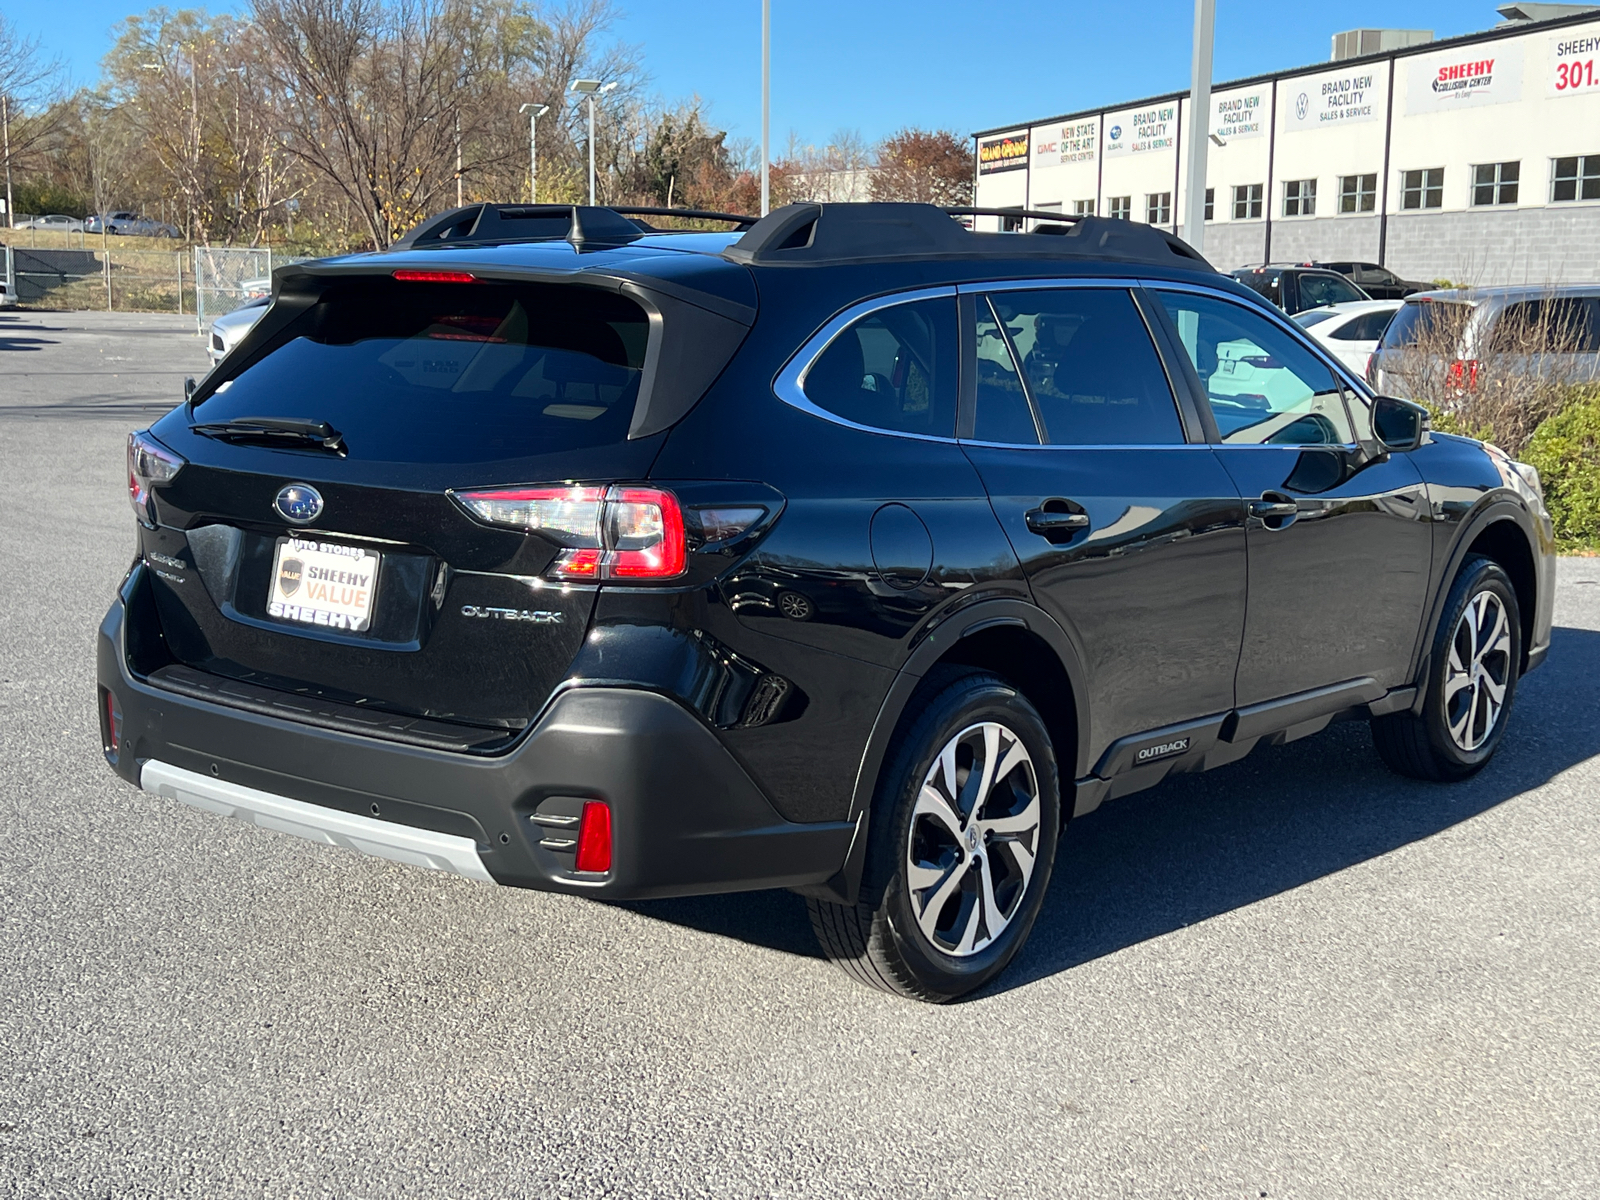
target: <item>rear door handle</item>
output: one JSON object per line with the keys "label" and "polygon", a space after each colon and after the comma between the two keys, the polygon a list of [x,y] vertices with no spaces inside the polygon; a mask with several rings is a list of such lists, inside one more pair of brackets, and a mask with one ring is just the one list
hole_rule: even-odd
{"label": "rear door handle", "polygon": [[1077,533],[1088,528],[1091,522],[1087,514],[1067,511],[1049,511],[1043,508],[1036,508],[1025,513],[1025,522],[1029,531],[1040,536],[1053,543],[1068,540]]}

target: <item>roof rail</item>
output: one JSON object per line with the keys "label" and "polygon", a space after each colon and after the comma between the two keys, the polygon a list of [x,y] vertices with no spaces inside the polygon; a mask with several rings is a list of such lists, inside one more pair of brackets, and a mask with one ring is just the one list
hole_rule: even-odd
{"label": "roof rail", "polygon": [[667,232],[630,216],[672,216],[698,220],[728,221],[743,229],[754,225],[758,218],[704,210],[618,206],[480,203],[454,208],[420,223],[389,246],[390,251],[451,245],[564,240],[579,248],[620,246],[651,233]]}
{"label": "roof rail", "polygon": [[[1068,216],[1025,209],[942,209],[930,204],[871,202],[867,203],[790,204],[760,220],[723,254],[732,261],[755,266],[803,266],[916,258],[1078,259],[1123,261],[1206,270],[1214,269],[1198,252],[1176,236],[1149,225],[1095,216]],[[1022,216],[1044,222],[1028,233],[974,233],[951,218],[968,214]]]}

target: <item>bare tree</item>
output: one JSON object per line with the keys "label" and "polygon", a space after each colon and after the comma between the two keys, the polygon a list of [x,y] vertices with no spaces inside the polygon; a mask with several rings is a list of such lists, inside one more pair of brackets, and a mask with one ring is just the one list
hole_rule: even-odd
{"label": "bare tree", "polygon": [[0,152],[4,161],[6,212],[6,225],[15,225],[13,173],[30,165],[37,151],[56,129],[59,115],[49,102],[58,94],[62,71],[59,60],[45,57],[37,39],[24,38],[0,11]]}

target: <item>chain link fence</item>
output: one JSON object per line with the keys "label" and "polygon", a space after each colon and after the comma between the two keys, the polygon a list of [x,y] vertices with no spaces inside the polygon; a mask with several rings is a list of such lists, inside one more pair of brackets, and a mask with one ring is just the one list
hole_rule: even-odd
{"label": "chain link fence", "polygon": [[20,305],[67,310],[162,312],[194,316],[201,333],[210,320],[233,310],[248,300],[270,292],[273,268],[306,259],[269,250],[196,246],[191,250],[115,249],[97,245],[90,239],[80,248],[51,248],[8,245],[4,247],[4,276]]}

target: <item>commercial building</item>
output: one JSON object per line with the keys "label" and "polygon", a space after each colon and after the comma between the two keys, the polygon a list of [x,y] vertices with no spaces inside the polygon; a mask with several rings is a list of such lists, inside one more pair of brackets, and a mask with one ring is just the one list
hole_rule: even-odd
{"label": "commercial building", "polygon": [[[1500,9],[1514,20],[1482,33],[1433,42],[1426,31],[1358,31],[1337,35],[1331,63],[1214,85],[1211,95],[1204,254],[1222,270],[1269,261],[1373,260],[1409,278],[1473,284],[1600,280],[1600,7],[1525,4]],[[976,204],[1107,215],[1181,230],[1186,194],[1182,147],[1194,113],[1185,91],[975,134]],[[994,228],[1008,219],[990,218],[979,227]]]}

